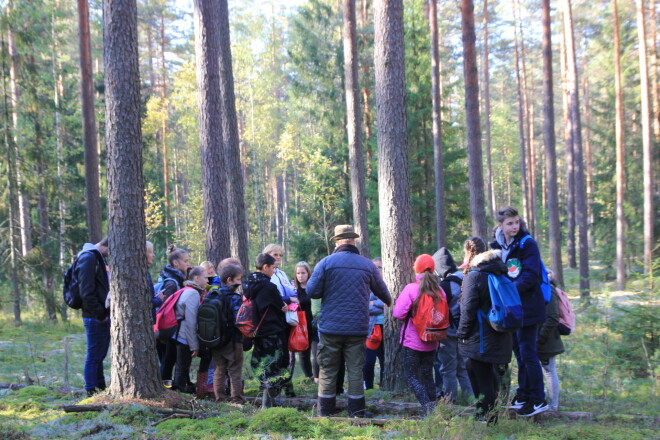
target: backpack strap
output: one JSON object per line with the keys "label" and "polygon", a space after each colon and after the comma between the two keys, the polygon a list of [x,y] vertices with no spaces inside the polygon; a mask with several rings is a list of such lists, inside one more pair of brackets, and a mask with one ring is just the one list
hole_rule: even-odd
{"label": "backpack strap", "polygon": [[519,241],[519,246],[522,250],[524,244],[528,239],[532,238],[531,235],[527,234]]}
{"label": "backpack strap", "polygon": [[479,325],[480,347],[480,354],[484,354],[485,348],[484,338],[483,321],[484,318],[487,319],[487,317],[481,309],[480,307],[478,310],[477,316]]}

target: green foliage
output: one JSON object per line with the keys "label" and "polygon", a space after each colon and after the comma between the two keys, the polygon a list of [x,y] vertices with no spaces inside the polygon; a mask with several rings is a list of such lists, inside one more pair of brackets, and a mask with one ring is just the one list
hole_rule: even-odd
{"label": "green foliage", "polygon": [[226,437],[235,435],[237,426],[229,426],[225,418],[210,418],[201,420],[177,419],[168,420],[158,425],[158,436],[165,438],[173,438],[185,440],[191,440]]}
{"label": "green foliage", "polygon": [[308,419],[300,412],[293,408],[286,408],[274,407],[259,412],[253,417],[250,423],[250,428],[255,432],[262,432],[289,433],[298,436],[306,437],[312,434],[311,425]]}

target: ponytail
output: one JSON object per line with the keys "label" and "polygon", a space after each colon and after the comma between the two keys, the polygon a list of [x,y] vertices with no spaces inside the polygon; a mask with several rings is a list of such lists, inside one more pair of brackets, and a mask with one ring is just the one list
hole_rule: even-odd
{"label": "ponytail", "polygon": [[469,272],[471,268],[471,263],[474,257],[479,254],[484,252],[487,250],[485,241],[481,238],[477,236],[473,236],[464,242],[465,259],[464,261],[466,265],[464,271],[465,275]]}
{"label": "ponytail", "polygon": [[419,287],[418,294],[411,307],[411,316],[415,316],[419,304],[423,295],[429,295],[433,300],[436,305],[441,298],[440,295],[441,289],[434,274],[428,269],[422,273],[422,276],[419,282]]}

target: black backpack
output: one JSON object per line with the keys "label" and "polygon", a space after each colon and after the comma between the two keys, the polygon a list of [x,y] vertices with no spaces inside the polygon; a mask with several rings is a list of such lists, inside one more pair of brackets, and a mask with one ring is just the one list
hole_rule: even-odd
{"label": "black backpack", "polygon": [[76,268],[81,255],[86,252],[91,252],[96,256],[98,264],[105,265],[102,255],[97,251],[89,250],[78,253],[74,261],[67,270],[64,275],[63,282],[63,298],[66,304],[71,308],[76,310],[82,308],[82,300],[79,289],[78,281],[75,275]]}
{"label": "black backpack", "polygon": [[217,290],[213,290],[206,295],[198,310],[197,317],[197,332],[200,345],[204,347],[218,349],[223,347],[232,340],[232,338],[235,333],[234,319],[231,304],[231,294],[224,294]]}
{"label": "black backpack", "polygon": [[460,320],[460,307],[453,307],[455,303],[454,301],[458,301],[458,298],[455,299],[451,288],[451,282],[457,283],[461,287],[463,279],[457,276],[452,274],[444,278],[439,284],[445,293],[447,298],[447,302],[449,306],[450,314],[450,323],[453,328],[458,328]]}

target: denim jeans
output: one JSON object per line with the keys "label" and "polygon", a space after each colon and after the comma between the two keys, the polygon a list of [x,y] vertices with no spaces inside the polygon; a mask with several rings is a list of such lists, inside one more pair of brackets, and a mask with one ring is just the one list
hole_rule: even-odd
{"label": "denim jeans", "polygon": [[437,358],[440,364],[439,373],[442,378],[442,383],[444,390],[444,395],[450,399],[454,403],[458,396],[458,385],[460,384],[462,394],[467,395],[472,395],[472,389],[465,365],[465,359],[458,353],[458,339],[454,336],[448,336],[445,340],[441,342],[437,352]]}
{"label": "denim jeans", "polygon": [[385,366],[384,344],[382,342],[377,350],[373,350],[366,348],[366,360],[363,369],[364,382],[365,384],[365,389],[373,389],[374,387],[375,370],[376,360],[379,360],[380,368],[379,384],[383,384],[383,377]]}
{"label": "denim jeans", "polygon": [[87,354],[84,366],[84,373],[85,389],[88,391],[95,390],[102,390],[106,388],[106,384],[103,371],[103,362],[107,354],[110,343],[110,321],[109,317],[105,322],[100,322],[95,318],[83,318],[87,341]]}
{"label": "denim jeans", "polygon": [[517,332],[513,333],[513,348],[518,366],[518,386],[517,395],[525,401],[537,404],[545,400],[543,380],[543,373],[536,349],[537,335],[537,325],[531,325],[520,328]]}
{"label": "denim jeans", "polygon": [[541,362],[547,390],[547,400],[551,410],[556,411],[558,410],[558,403],[560,388],[556,367],[556,356],[553,356],[548,359],[542,359]]}

